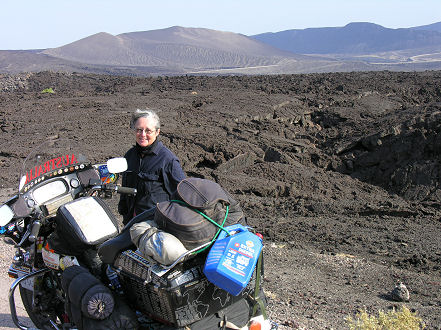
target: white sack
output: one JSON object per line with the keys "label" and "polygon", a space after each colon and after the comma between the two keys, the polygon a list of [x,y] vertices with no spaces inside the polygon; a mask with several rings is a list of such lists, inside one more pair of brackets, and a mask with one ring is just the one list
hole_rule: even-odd
{"label": "white sack", "polygon": [[163,231],[157,228],[157,224],[153,221],[150,220],[134,224],[130,229],[131,240],[136,245],[138,249],[143,255],[151,257],[155,260],[164,265],[169,265],[178,259],[178,257],[188,251],[183,245],[180,240],[171,234]]}

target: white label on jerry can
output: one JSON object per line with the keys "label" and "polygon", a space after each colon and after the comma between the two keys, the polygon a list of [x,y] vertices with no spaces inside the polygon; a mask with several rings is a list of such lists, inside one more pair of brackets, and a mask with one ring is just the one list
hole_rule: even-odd
{"label": "white label on jerry can", "polygon": [[222,264],[226,268],[235,273],[243,277],[247,276],[245,270],[250,263],[250,260],[254,258],[255,252],[254,248],[254,243],[251,241],[246,241],[244,244],[237,242],[234,244],[234,248],[229,248],[228,252]]}

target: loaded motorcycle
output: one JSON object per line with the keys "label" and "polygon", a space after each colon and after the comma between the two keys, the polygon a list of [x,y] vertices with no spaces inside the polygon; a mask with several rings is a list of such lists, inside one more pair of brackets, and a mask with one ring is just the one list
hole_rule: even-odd
{"label": "loaded motorcycle", "polygon": [[[45,142],[33,150],[26,158],[21,169],[18,193],[0,206],[0,234],[6,243],[14,245],[16,251],[7,274],[15,279],[8,293],[12,320],[19,329],[32,328],[21,323],[17,316],[14,297],[14,291],[18,288],[25,309],[35,326],[42,329],[250,329],[274,329],[278,326],[268,319],[266,313],[266,300],[262,289],[263,253],[256,255],[248,280],[240,282],[241,287],[231,290],[230,279],[220,279],[216,273],[213,280],[208,280],[205,263],[222,235],[231,238],[237,231],[230,231],[215,223],[219,229],[213,239],[195,247],[190,248],[168,265],[161,264],[141,253],[130,239],[130,228],[134,224],[153,219],[155,215],[155,208],[135,216],[123,229],[105,201],[116,193],[135,194],[137,190],[117,185],[118,175],[128,169],[124,158],[109,159],[106,164],[92,164],[85,155],[64,139],[53,139]],[[239,256],[241,264],[236,267],[231,256],[226,265],[238,277],[249,262],[253,243],[247,239],[246,245],[235,243],[239,248],[229,249]],[[201,212],[196,210],[206,218],[211,219]],[[224,221],[228,214],[228,206]]]}

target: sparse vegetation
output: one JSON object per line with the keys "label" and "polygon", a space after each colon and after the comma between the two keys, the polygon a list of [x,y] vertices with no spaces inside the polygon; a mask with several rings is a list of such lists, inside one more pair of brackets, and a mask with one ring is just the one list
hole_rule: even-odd
{"label": "sparse vegetation", "polygon": [[51,88],[47,88],[43,90],[42,89],[41,93],[47,93],[51,94],[55,93],[53,89]]}
{"label": "sparse vegetation", "polygon": [[349,329],[354,330],[417,330],[425,328],[425,323],[416,314],[412,312],[404,305],[399,311],[395,309],[388,312],[380,311],[378,313],[378,317],[369,314],[364,310],[359,312],[356,316],[356,320],[354,320],[350,317],[346,319]]}

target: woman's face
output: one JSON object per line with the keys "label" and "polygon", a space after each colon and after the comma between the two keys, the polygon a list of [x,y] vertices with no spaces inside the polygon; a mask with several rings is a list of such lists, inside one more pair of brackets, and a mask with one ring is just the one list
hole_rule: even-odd
{"label": "woman's face", "polygon": [[141,117],[136,121],[135,126],[136,141],[140,146],[145,147],[151,145],[156,139],[160,132],[160,130],[155,128],[156,123],[154,119],[150,118]]}

